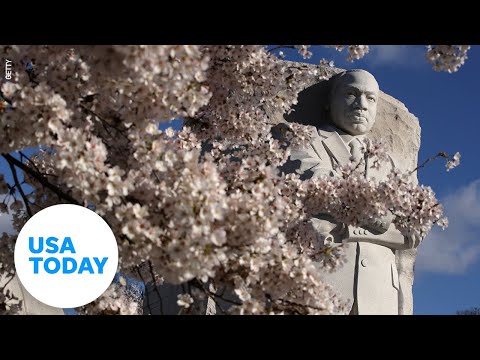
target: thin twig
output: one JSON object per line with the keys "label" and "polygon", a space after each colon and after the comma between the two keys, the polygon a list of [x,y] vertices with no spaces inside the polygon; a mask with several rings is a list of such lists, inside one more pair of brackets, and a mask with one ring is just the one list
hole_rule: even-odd
{"label": "thin twig", "polygon": [[408,174],[410,174],[414,173],[414,172],[419,170],[419,169],[424,167],[430,162],[440,157],[442,157],[448,159],[449,159],[448,155],[444,152],[441,152],[436,155],[429,158],[420,165],[418,166],[413,170]]}
{"label": "thin twig", "polygon": [[159,184],[161,183],[161,181],[158,176],[155,170],[152,170],[153,173]]}
{"label": "thin twig", "polygon": [[[149,295],[147,287],[147,284],[140,269],[140,266],[136,266],[137,273],[139,274],[140,278],[144,284],[145,288],[145,295],[147,303],[149,310],[151,310],[150,307]],[[145,300],[144,301],[145,303]],[[151,314],[151,311],[150,312]]]}
{"label": "thin twig", "polygon": [[98,118],[109,135],[112,136],[111,134],[105,126],[109,126],[110,127],[118,132],[128,140],[130,141],[130,140],[126,134],[125,134],[123,129],[121,129],[114,125],[109,123],[109,122],[97,113],[86,106],[80,103],[80,107],[92,115],[93,115]]}
{"label": "thin twig", "polygon": [[160,312],[162,316],[163,314],[163,304],[161,295],[156,282],[156,277],[153,268],[152,263],[149,259],[148,261],[149,271],[151,275],[154,282],[154,287],[160,301]]}
{"label": "thin twig", "polygon": [[17,187],[22,198],[26,208],[26,210],[30,218],[33,216],[29,203],[29,202],[18,179],[17,172],[15,166],[6,158],[11,170],[14,180],[16,187]]}
{"label": "thin twig", "polygon": [[281,45],[276,47],[275,47],[267,51],[269,53],[271,53],[276,50],[284,48],[286,49],[289,48],[287,49],[292,49],[296,48],[292,45]]}
{"label": "thin twig", "polygon": [[194,286],[202,290],[210,295],[220,299],[226,302],[230,303],[234,305],[240,306],[243,304],[229,299],[224,298],[224,297],[217,294],[203,287],[203,286],[199,281],[195,279],[197,281],[193,281],[192,284]]}

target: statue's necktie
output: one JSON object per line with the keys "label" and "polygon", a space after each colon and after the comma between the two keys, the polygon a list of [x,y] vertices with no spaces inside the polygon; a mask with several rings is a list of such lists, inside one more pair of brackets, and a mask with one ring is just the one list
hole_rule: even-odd
{"label": "statue's necktie", "polygon": [[352,160],[356,163],[360,162],[364,155],[364,146],[363,142],[359,139],[358,138],[354,138],[349,144]]}

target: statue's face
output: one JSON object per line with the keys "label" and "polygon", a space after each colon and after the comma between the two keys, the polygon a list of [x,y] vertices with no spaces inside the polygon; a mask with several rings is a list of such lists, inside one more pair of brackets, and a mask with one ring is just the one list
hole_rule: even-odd
{"label": "statue's face", "polygon": [[376,115],[379,87],[377,82],[371,74],[363,71],[346,73],[342,78],[338,79],[337,87],[332,95],[330,107],[331,107],[331,118],[333,123],[339,128],[352,135],[362,135],[368,133],[374,124]]}

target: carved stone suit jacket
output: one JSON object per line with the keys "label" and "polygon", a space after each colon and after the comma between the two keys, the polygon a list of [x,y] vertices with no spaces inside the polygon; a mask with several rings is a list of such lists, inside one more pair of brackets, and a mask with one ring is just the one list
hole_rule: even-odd
{"label": "carved stone suit jacket", "polygon": [[22,307],[20,313],[26,315],[64,315],[63,309],[52,307],[42,303],[36,299],[24,288],[19,279],[17,275],[9,282],[10,277],[6,277],[5,274],[0,273],[0,287],[6,285],[4,284],[8,282],[6,289],[11,291],[18,299],[22,301]]}
{"label": "carved stone suit jacket", "polygon": [[[363,228],[348,226],[348,233],[343,240],[347,242],[345,246],[347,263],[332,273],[322,272],[322,277],[335,288],[338,294],[354,303],[351,313],[366,314],[399,314],[398,299],[399,284],[398,273],[395,261],[395,250],[412,248],[415,244],[410,239],[405,237],[391,223],[387,231],[381,234],[375,234]],[[336,170],[338,166],[347,164],[351,156],[346,141],[353,137],[332,127],[328,127],[318,130],[306,148],[292,150],[290,159],[293,163],[297,160],[296,172],[302,175],[304,179],[323,175],[338,176]],[[390,163],[384,163],[378,171],[370,167],[367,158],[365,168],[366,176],[380,180],[385,177],[394,165],[393,161],[390,157]],[[313,218],[312,223],[319,233],[324,220]],[[320,235],[319,241],[323,240]]]}

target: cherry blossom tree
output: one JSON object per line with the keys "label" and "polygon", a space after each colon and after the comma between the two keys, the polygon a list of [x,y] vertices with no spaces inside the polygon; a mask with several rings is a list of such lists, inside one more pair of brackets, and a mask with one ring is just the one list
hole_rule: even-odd
{"label": "cherry blossom tree", "polygon": [[480,307],[473,307],[466,310],[460,310],[456,312],[456,315],[480,315]]}
{"label": "cherry blossom tree", "polygon": [[[308,222],[312,215],[321,212],[330,214],[341,223],[360,225],[389,212],[395,213],[395,225],[406,237],[423,238],[434,224],[447,225],[440,206],[431,188],[409,183],[409,173],[392,172],[388,179],[380,182],[364,179],[352,163],[343,170],[343,177],[301,180],[296,174],[281,174],[277,169],[287,161],[292,147],[301,145],[308,139],[311,127],[291,123],[281,139],[272,137],[272,128],[278,124],[268,115],[274,112],[290,112],[308,77],[329,78],[332,63],[322,59],[320,70],[283,61],[281,52],[258,46],[23,46],[0,46],[0,57],[15,64],[13,78],[0,84],[0,152],[11,170],[13,181],[8,183],[0,173],[0,212],[11,212],[15,229],[19,231],[28,219],[39,211],[54,204],[69,203],[88,207],[104,218],[116,235],[120,256],[120,271],[131,276],[139,274],[139,266],[149,265],[156,280],[177,284],[188,282],[193,290],[179,297],[178,304],[187,309],[198,299],[208,297],[215,301],[222,297],[213,288],[228,288],[236,295],[228,312],[236,314],[320,314],[345,313],[346,305],[319,276],[315,262],[332,272],[342,261],[341,247],[333,249],[319,244]],[[132,314],[140,312],[133,296],[125,292],[125,281],[119,280],[100,298],[82,310],[86,313]],[[455,72],[465,61],[468,47],[461,45],[428,47],[426,56],[436,70]],[[0,238],[0,271],[14,275],[13,249],[16,236],[3,233]],[[347,50],[349,60],[359,59],[370,51],[365,45],[335,46],[338,51]],[[14,313],[18,309],[9,305],[13,295],[0,288],[0,312]],[[159,131],[159,123],[184,118],[184,127],[179,131]],[[367,155],[380,160],[385,153],[380,143],[371,143]],[[450,169],[459,164],[459,154],[452,158],[444,153]],[[295,46],[306,59],[311,56],[310,46]],[[352,188],[363,196],[351,198]],[[26,148],[35,150],[32,156],[25,155]]]}

